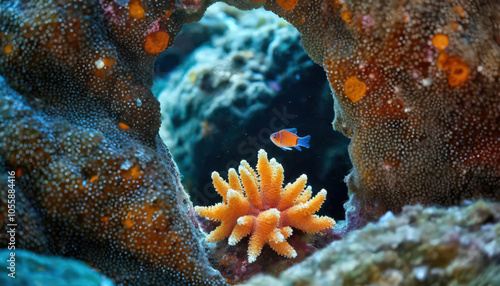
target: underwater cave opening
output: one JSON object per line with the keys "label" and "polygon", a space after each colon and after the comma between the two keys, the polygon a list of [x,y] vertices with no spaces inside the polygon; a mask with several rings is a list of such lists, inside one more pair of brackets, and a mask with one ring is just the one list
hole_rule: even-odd
{"label": "underwater cave opening", "polygon": [[[163,124],[159,133],[169,148],[181,172],[185,189],[190,195],[194,205],[212,205],[220,201],[220,197],[213,188],[210,174],[215,170],[227,179],[227,169],[236,168],[241,160],[247,160],[253,167],[256,163],[258,150],[263,148],[285,168],[285,183],[292,182],[302,174],[306,174],[314,195],[323,188],[328,191],[326,200],[318,214],[331,216],[338,221],[344,219],[343,203],[347,200],[347,189],[344,179],[351,167],[347,149],[349,140],[333,129],[331,123],[334,116],[332,95],[323,68],[313,62],[300,44],[300,35],[294,27],[273,13],[261,9],[242,11],[221,2],[210,6],[200,21],[184,25],[173,46],[162,53],[155,64],[155,83],[153,91],[161,103]],[[310,149],[283,151],[269,140],[270,134],[285,128],[297,128],[299,136],[311,135]]]}

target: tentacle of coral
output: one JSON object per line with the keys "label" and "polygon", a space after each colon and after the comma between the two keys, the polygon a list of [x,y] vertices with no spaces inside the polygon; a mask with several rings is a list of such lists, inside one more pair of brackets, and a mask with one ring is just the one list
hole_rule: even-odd
{"label": "tentacle of coral", "polygon": [[260,190],[262,201],[265,202],[264,208],[268,208],[272,206],[275,202],[276,194],[276,190],[273,189],[272,185],[273,169],[270,163],[267,158],[267,154],[262,149],[258,153],[257,171],[259,176],[260,186]]}
{"label": "tentacle of coral", "polygon": [[304,203],[310,200],[312,195],[312,190],[311,186],[308,186],[297,198],[295,201],[295,205],[296,204]]}
{"label": "tentacle of coral", "polygon": [[280,228],[280,231],[284,238],[284,239],[288,239],[293,233],[293,229],[289,226],[284,227]]}
{"label": "tentacle of coral", "polygon": [[228,219],[229,220],[224,221],[213,231],[209,234],[206,238],[207,241],[214,242],[225,238],[229,236],[233,229],[234,229],[235,223],[232,223],[232,220]]}
{"label": "tentacle of coral", "polygon": [[326,190],[322,189],[315,197],[308,201],[307,202],[296,205],[287,210],[287,213],[291,216],[309,216],[314,213],[318,211],[326,198]]}
{"label": "tentacle of coral", "polygon": [[285,238],[281,231],[281,229],[277,228],[275,228],[271,233],[269,236],[269,239],[271,242],[278,243],[285,241]]}
{"label": "tentacle of coral", "polygon": [[277,242],[273,240],[270,240],[269,243],[270,247],[280,255],[281,255],[288,258],[293,258],[297,257],[297,253],[293,247],[286,241]]}
{"label": "tentacle of coral", "polygon": [[239,170],[242,183],[244,187],[245,193],[248,199],[252,205],[259,209],[263,208],[262,207],[262,202],[260,193],[258,190],[258,186],[256,181],[252,175],[248,170],[249,169],[241,166],[240,166]]}
{"label": "tentacle of coral", "polygon": [[231,234],[228,241],[229,245],[234,245],[240,241],[241,239],[245,237],[251,233],[254,226],[255,217],[253,216],[244,216],[239,218],[238,217],[237,224]]}
{"label": "tentacle of coral", "polygon": [[201,215],[215,221],[220,221],[225,220],[225,213],[228,207],[227,204],[221,203],[215,204],[217,205],[205,207],[201,206],[197,206],[195,207],[195,211],[199,213]]}
{"label": "tentacle of coral", "polygon": [[273,170],[272,181],[270,188],[269,194],[270,194],[269,198],[268,207],[277,207],[278,204],[281,199],[281,195],[282,187],[284,179],[284,170],[282,165],[276,162],[276,161],[273,157],[270,161],[270,165],[271,165]]}
{"label": "tentacle of coral", "polygon": [[[240,166],[241,166],[247,170],[251,175],[251,177],[254,182],[258,182],[258,176],[256,172],[249,164],[246,160],[242,160],[240,164]],[[241,173],[240,171],[240,175],[241,177]]]}
{"label": "tentacle of coral", "polygon": [[227,193],[229,189],[229,184],[223,179],[222,178],[219,173],[215,172],[212,173],[212,178],[215,190],[222,196],[224,204],[226,201],[227,203]]}
{"label": "tentacle of coral", "polygon": [[240,192],[242,191],[242,186],[240,180],[236,171],[233,167],[228,170],[228,174],[229,188]]}
{"label": "tentacle of coral", "polygon": [[261,252],[264,245],[269,242],[269,238],[273,230],[277,228],[280,216],[280,212],[276,209],[270,209],[260,213],[256,219],[255,224],[255,231],[250,238],[249,246],[248,251],[248,259],[250,263],[254,262]]}
{"label": "tentacle of coral", "polygon": [[307,176],[303,174],[292,184],[288,184],[285,188],[280,201],[277,207],[279,210],[283,210],[288,208],[294,204],[294,202],[304,190],[307,180]]}

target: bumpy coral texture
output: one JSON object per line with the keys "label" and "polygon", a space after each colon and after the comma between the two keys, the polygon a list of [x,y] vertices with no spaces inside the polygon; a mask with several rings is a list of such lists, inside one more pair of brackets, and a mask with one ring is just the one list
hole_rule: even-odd
{"label": "bumpy coral texture", "polygon": [[217,172],[212,173],[213,184],[218,193],[222,196],[224,202],[208,207],[195,207],[196,212],[205,217],[222,223],[207,236],[207,240],[213,242],[229,237],[229,245],[234,245],[246,236],[250,235],[248,251],[248,259],[250,263],[255,262],[266,243],[279,254],[289,258],[294,258],[298,255],[295,250],[286,240],[293,232],[292,227],[310,233],[316,233],[334,226],[335,222],[331,217],[314,215],[320,208],[326,198],[326,190],[322,189],[313,199],[310,185],[306,189],[307,175],[302,175],[293,183],[282,187],[284,179],[284,171],[282,165],[276,162],[274,158],[269,161],[265,150],[260,150],[258,154],[257,173],[246,161],[242,161],[239,167],[240,177],[232,167],[228,172],[228,182],[224,181]]}
{"label": "bumpy coral texture", "polygon": [[[0,149],[2,182],[6,182],[7,169],[16,171],[18,247],[43,253],[74,257],[89,263],[120,284],[135,285],[225,285],[220,275],[209,266],[199,239],[200,235],[190,220],[192,209],[181,186],[178,171],[166,147],[157,134],[160,123],[159,103],[150,92],[155,56],[169,45],[183,22],[197,17],[196,11],[186,12],[189,7],[175,6],[173,1],[66,1],[0,1]],[[7,196],[1,196],[0,214],[6,214]],[[6,231],[0,233],[2,247],[7,247]],[[6,227],[7,219],[2,215],[2,229]]]}
{"label": "bumpy coral texture", "polygon": [[500,1],[423,1],[418,0],[366,1],[302,0],[291,11],[286,11],[277,4],[290,1],[266,1],[264,6],[291,22],[302,35],[302,44],[313,59],[325,68],[334,94],[336,117],[333,126],[351,139],[349,150],[354,169],[347,178],[349,190],[367,205],[376,206],[379,214],[387,210],[400,211],[403,205],[416,203],[452,205],[466,199],[481,197],[500,199],[500,41]]}

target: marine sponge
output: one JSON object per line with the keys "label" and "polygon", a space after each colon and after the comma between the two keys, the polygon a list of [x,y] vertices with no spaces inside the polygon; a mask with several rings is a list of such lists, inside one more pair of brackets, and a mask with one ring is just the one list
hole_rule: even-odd
{"label": "marine sponge", "polygon": [[292,235],[292,227],[296,228],[309,233],[316,233],[334,226],[335,222],[331,217],[314,215],[320,208],[326,197],[326,190],[322,190],[311,200],[311,186],[305,188],[308,176],[302,175],[292,184],[288,184],[283,188],[284,173],[283,166],[272,159],[268,162],[267,153],[262,149],[258,153],[257,173],[246,161],[242,161],[239,167],[239,178],[234,168],[229,169],[229,182],[224,181],[217,172],[212,173],[213,184],[218,193],[222,196],[224,202],[208,207],[196,207],[195,211],[203,216],[216,221],[220,221],[221,225],[209,234],[206,239],[213,242],[229,237],[229,244],[233,245],[237,243],[243,238],[250,235],[248,254],[248,259],[250,263],[254,262],[261,252],[263,247],[266,243],[279,254],[292,259],[297,256],[295,249],[285,240]]}

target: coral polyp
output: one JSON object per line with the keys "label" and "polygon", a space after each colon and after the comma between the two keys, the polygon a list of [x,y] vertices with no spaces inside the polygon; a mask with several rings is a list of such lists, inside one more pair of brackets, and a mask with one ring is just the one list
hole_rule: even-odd
{"label": "coral polyp", "polygon": [[274,159],[268,160],[267,153],[262,149],[258,153],[257,173],[244,159],[239,165],[239,177],[234,168],[228,170],[228,183],[216,172],[212,173],[213,184],[216,190],[223,198],[223,202],[209,207],[196,207],[195,211],[202,216],[222,223],[205,238],[213,242],[228,238],[229,245],[234,245],[250,234],[248,253],[248,259],[250,263],[255,262],[263,247],[267,244],[280,255],[289,258],[295,258],[297,254],[294,248],[285,240],[292,235],[292,227],[308,233],[318,233],[335,225],[334,219],[326,216],[318,216],[314,214],[319,210],[326,197],[326,190],[322,189],[316,196],[311,199],[312,191],[309,185],[306,189],[307,175],[302,175],[293,183],[282,187],[284,179],[284,167]]}

